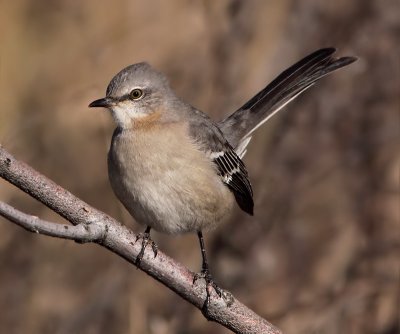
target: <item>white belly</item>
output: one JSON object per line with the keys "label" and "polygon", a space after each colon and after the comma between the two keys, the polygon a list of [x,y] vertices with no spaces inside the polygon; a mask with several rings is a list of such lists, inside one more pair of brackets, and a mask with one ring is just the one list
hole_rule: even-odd
{"label": "white belly", "polygon": [[172,137],[169,131],[164,131],[159,127],[156,134],[150,129],[127,132],[123,132],[113,138],[108,160],[110,181],[113,189],[119,199],[134,218],[140,223],[151,227],[159,231],[172,234],[206,230],[215,227],[229,216],[233,201],[233,196],[229,189],[223,184],[216,172],[214,164],[192,143],[187,138],[183,128],[177,128]]}

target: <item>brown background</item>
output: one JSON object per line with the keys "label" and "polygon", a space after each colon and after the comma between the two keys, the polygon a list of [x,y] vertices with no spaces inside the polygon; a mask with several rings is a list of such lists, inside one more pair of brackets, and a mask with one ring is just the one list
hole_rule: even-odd
{"label": "brown background", "polygon": [[[230,223],[205,237],[212,268],[218,282],[250,307],[288,333],[372,333],[393,334],[399,331],[400,244],[399,207],[399,4],[396,0],[274,1],[84,1],[1,1],[0,20],[1,51],[0,76],[0,143],[11,152],[89,203],[117,218],[137,231],[141,230],[116,200],[107,181],[106,154],[114,125],[108,112],[86,108],[89,102],[102,96],[111,77],[125,65],[145,60],[167,74],[178,94],[197,107],[220,119],[242,104],[282,70],[315,49],[327,46],[337,46],[341,55],[359,55],[358,63],[323,80],[258,131],[245,158],[254,187],[256,216],[250,217],[236,209]],[[227,333],[226,329],[205,320],[199,311],[124,261],[95,245],[86,245],[30,234],[2,219],[0,225],[0,333]],[[200,254],[195,236],[171,237],[154,234],[161,249],[196,272],[200,266]],[[61,221],[58,216],[5,182],[0,180],[0,200],[48,220]]]}

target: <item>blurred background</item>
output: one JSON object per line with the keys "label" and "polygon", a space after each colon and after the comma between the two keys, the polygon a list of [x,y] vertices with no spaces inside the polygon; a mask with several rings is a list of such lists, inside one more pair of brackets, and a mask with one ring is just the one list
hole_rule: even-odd
{"label": "blurred background", "polygon": [[[120,220],[137,232],[142,230],[121,206],[112,192],[107,177],[106,156],[114,125],[107,111],[86,108],[91,101],[104,95],[107,84],[114,74],[127,65],[145,60],[167,75],[179,96],[219,120],[240,106],[283,70],[307,54],[321,47],[334,46],[339,48],[339,55],[358,55],[358,62],[322,80],[265,125],[254,136],[245,159],[254,188],[255,215],[251,218],[236,208],[231,222],[205,237],[214,276],[223,288],[229,289],[244,303],[287,333],[370,333],[393,334],[399,332],[400,279],[399,168],[400,161],[399,128],[399,68],[400,8],[397,0],[316,1],[273,0],[169,1],[71,1],[1,1],[0,20],[1,51],[0,74],[0,143],[13,154],[90,204]],[[30,234],[0,218],[0,333],[229,333],[225,328],[205,320],[199,311],[131,265],[100,247]],[[175,237],[153,234],[161,249],[194,271],[199,271],[201,261],[197,238],[193,235]],[[24,211],[60,223],[62,218],[0,179],[0,199]]]}

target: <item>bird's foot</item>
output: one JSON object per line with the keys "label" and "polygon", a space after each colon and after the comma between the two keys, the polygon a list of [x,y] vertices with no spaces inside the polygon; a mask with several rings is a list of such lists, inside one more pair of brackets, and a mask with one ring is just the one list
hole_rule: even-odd
{"label": "bird's foot", "polygon": [[216,292],[219,297],[222,297],[224,293],[224,290],[219,287],[214,281],[208,269],[203,268],[201,272],[194,275],[193,281],[193,285],[198,279],[204,279],[206,284],[206,298],[205,302],[203,306],[203,310],[206,310],[210,302],[212,288]]}
{"label": "bird's foot", "polygon": [[150,230],[146,228],[146,231],[137,235],[135,243],[136,243],[140,238],[142,242],[141,246],[141,250],[136,258],[135,263],[138,267],[139,266],[144,255],[145,250],[148,245],[150,244],[152,248],[154,255],[154,259],[157,255],[158,251],[158,247],[154,241],[150,238]]}

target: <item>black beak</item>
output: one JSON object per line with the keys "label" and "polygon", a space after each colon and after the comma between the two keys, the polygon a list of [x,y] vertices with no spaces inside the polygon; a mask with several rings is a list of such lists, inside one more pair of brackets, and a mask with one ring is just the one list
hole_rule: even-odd
{"label": "black beak", "polygon": [[98,99],[90,103],[89,106],[90,108],[95,107],[101,107],[106,108],[110,107],[113,103],[113,100],[111,98],[107,97],[99,99]]}

